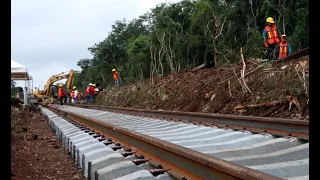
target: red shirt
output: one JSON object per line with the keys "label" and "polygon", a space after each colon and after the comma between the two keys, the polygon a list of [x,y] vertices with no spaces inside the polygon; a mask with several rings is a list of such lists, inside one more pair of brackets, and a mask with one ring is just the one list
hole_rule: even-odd
{"label": "red shirt", "polygon": [[89,89],[90,94],[95,94],[96,93],[93,86],[92,85]]}

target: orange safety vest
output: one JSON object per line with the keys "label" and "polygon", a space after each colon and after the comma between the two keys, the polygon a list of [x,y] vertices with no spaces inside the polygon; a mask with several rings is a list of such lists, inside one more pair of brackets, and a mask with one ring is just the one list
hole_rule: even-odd
{"label": "orange safety vest", "polygon": [[284,58],[288,56],[288,42],[282,43],[281,41],[280,45],[279,58]]}
{"label": "orange safety vest", "polygon": [[118,74],[118,72],[116,70],[113,74],[113,77],[115,81],[119,79]]}
{"label": "orange safety vest", "polygon": [[62,87],[59,87],[58,92],[58,96],[59,98],[64,96],[65,95]]}
{"label": "orange safety vest", "polygon": [[271,29],[269,26],[265,26],[265,28],[267,35],[267,40],[268,44],[274,44],[275,42],[278,43],[280,42],[280,40],[278,32],[276,25],[274,25]]}

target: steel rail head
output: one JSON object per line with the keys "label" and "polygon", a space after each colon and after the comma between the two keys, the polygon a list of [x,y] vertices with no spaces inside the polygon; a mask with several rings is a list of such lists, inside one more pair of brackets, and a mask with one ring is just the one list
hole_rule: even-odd
{"label": "steel rail head", "polygon": [[183,168],[185,172],[189,172],[205,179],[214,179],[222,177],[228,179],[258,180],[280,180],[281,178],[245,167],[205,154],[183,147],[140,133],[131,131],[121,127],[104,122],[98,121],[78,114],[54,107],[46,106],[50,109],[66,113],[71,119],[79,122],[93,129],[106,133],[127,143],[130,144],[139,149],[148,149],[148,153],[152,153],[162,159]]}
{"label": "steel rail head", "polygon": [[178,119],[192,121],[196,121],[200,123],[213,123],[224,124],[230,126],[244,127],[248,129],[251,128],[257,129],[262,131],[266,130],[270,132],[275,135],[284,136],[290,134],[301,139],[309,140],[309,121],[299,120],[293,120],[282,118],[259,117],[255,116],[245,116],[222,114],[201,113],[195,112],[166,111],[151,110],[147,109],[142,109],[126,108],[105,106],[87,105],[80,104],[78,105],[72,105],[76,107],[90,108],[94,108],[99,107],[99,109],[104,110],[135,115],[163,118],[172,119]]}

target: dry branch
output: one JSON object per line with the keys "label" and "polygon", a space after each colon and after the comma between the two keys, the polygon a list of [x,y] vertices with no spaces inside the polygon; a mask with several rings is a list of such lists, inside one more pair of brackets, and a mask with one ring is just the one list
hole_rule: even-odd
{"label": "dry branch", "polygon": [[243,64],[243,69],[241,71],[241,77],[243,84],[244,89],[245,93],[247,90],[250,94],[252,93],[248,86],[247,85],[244,78],[245,77],[244,73],[245,75],[245,71],[246,65],[244,59],[244,57],[242,51],[242,46],[240,49],[241,60]]}
{"label": "dry branch", "polygon": [[265,107],[269,107],[274,106],[283,102],[284,101],[278,100],[280,101],[275,101],[264,103],[259,104],[243,105],[239,105],[234,107],[233,109],[235,110],[239,110],[249,108],[254,108]]}

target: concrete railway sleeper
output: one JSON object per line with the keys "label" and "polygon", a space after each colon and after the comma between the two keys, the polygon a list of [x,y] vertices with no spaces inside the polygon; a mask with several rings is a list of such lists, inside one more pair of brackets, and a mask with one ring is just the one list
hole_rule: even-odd
{"label": "concrete railway sleeper", "polygon": [[62,143],[65,150],[69,152],[77,167],[81,168],[86,179],[91,180],[99,180],[114,179],[119,180],[124,179],[129,180],[142,179],[171,180],[175,179],[166,173],[167,169],[165,169],[160,165],[155,167],[149,163],[150,159],[144,159],[143,156],[135,157],[135,151],[123,149],[119,144],[112,142],[112,139],[103,136],[78,123],[66,119],[59,116],[45,108],[41,108],[41,112],[47,119],[50,127]]}
{"label": "concrete railway sleeper", "polygon": [[[158,155],[160,159],[165,159],[171,163],[167,164],[163,163],[165,167],[172,168],[166,172],[168,173],[181,175],[173,177],[181,177],[186,171],[190,172],[184,176],[189,179],[196,179],[200,177],[204,179],[286,179],[294,180],[299,179],[309,179],[309,142],[292,137],[276,137],[269,134],[261,133],[254,133],[244,130],[237,131],[227,128],[210,127],[198,124],[169,121],[155,118],[143,117],[98,110],[73,107],[71,106],[58,106],[52,105],[47,107],[53,111],[65,113],[68,118],[73,119],[78,119],[80,124],[76,124],[77,128],[84,128],[82,125],[95,129],[95,131],[82,132],[87,134],[91,132],[91,138],[86,137],[67,124],[61,124],[51,111],[48,116],[51,120],[60,125],[57,134],[75,158],[75,163],[84,168],[84,172],[92,171],[90,163],[96,162],[97,159],[102,158],[98,154],[103,152],[107,153],[109,150],[96,150],[99,145],[96,145],[90,140],[98,138],[97,141],[110,149],[112,147],[120,148],[124,141],[129,142],[133,145],[143,147],[137,150],[147,154],[148,152],[142,150],[147,144],[141,144],[141,141],[149,141],[153,146],[148,147],[152,151],[159,151]],[[116,137],[117,142],[122,140],[121,145],[111,144],[111,140],[100,136],[95,132],[106,132],[112,137]],[[120,167],[126,170],[126,162],[120,165],[109,166],[101,170],[92,169],[98,173],[102,173],[113,167]],[[121,177],[124,179],[127,177],[138,177],[140,170],[130,175]],[[135,135],[136,140],[128,137]],[[92,161],[85,158],[85,156],[91,157]],[[123,148],[115,152],[124,152]],[[133,157],[132,153],[128,153],[131,155],[124,158]],[[44,107],[42,111],[49,112]],[[62,135],[60,128],[64,130]],[[86,150],[83,146],[89,146]],[[177,167],[182,168],[174,171]],[[173,178],[168,175],[167,178]],[[155,147],[159,149],[151,149]],[[161,176],[153,177],[157,178]]]}

